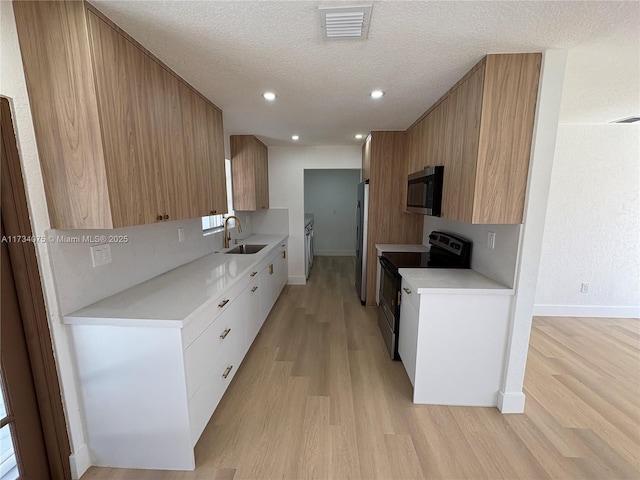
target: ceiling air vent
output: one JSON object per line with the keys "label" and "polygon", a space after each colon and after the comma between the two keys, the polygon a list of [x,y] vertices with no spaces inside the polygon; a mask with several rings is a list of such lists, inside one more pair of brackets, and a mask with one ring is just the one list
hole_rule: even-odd
{"label": "ceiling air vent", "polygon": [[631,123],[640,122],[640,117],[638,116],[632,116],[630,117],[629,117],[618,120],[611,122],[612,123]]}
{"label": "ceiling air vent", "polygon": [[319,7],[320,12],[324,38],[329,39],[342,39],[346,38],[357,39],[363,39],[367,38],[369,29],[372,5],[364,5],[366,6],[336,7]]}

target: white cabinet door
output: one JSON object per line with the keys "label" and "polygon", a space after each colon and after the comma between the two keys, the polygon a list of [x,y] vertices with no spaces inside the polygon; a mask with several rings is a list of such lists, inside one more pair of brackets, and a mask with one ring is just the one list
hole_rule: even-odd
{"label": "white cabinet door", "polygon": [[247,309],[247,325],[246,325],[249,348],[259,331],[263,322],[260,304],[260,297],[261,293],[259,277],[256,277],[251,283],[248,288]]}
{"label": "white cabinet door", "polygon": [[415,386],[415,378],[417,350],[418,326],[419,313],[408,297],[410,295],[418,295],[414,292],[408,294],[403,291],[402,296],[398,346],[398,350],[404,366],[410,379],[411,383]]}
{"label": "white cabinet door", "polygon": [[271,260],[269,263],[260,274],[259,282],[260,296],[260,312],[261,324],[265,321],[274,303],[274,285],[273,276],[275,272],[275,268]]}
{"label": "white cabinet door", "polygon": [[278,261],[277,272],[277,294],[275,299],[277,299],[282,290],[288,281],[288,253],[285,245],[280,254]]}

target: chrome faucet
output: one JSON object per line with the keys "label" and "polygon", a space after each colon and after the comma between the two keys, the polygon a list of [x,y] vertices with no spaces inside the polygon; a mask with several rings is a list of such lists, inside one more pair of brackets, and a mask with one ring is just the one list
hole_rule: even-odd
{"label": "chrome faucet", "polygon": [[222,248],[229,248],[229,243],[231,239],[231,236],[230,231],[228,234],[228,221],[231,219],[235,219],[237,223],[237,229],[239,233],[242,233],[242,229],[241,224],[239,218],[233,215],[226,217],[225,221],[224,222],[224,247]]}

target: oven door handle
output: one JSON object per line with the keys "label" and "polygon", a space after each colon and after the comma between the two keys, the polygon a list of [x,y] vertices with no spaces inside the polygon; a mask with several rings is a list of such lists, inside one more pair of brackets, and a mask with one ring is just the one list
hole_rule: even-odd
{"label": "oven door handle", "polygon": [[390,260],[383,256],[380,256],[379,259],[380,265],[381,263],[382,268],[391,274],[395,277],[399,276],[398,275],[398,271],[397,270]]}

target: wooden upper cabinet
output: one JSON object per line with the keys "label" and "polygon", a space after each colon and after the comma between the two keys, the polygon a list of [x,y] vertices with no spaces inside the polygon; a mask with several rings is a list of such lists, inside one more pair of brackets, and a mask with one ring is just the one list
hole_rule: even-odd
{"label": "wooden upper cabinet", "polygon": [[515,54],[513,55],[488,55],[486,58],[481,119],[479,133],[477,170],[476,175],[473,219],[474,223],[522,223],[536,108],[541,64],[541,54]]}
{"label": "wooden upper cabinet", "polygon": [[233,189],[233,205],[235,210],[244,211],[251,211],[269,208],[268,169],[268,148],[253,135],[231,135],[230,141]]}
{"label": "wooden upper cabinet", "polygon": [[[226,182],[225,165],[224,160],[222,162],[210,161],[210,182],[211,188],[210,197],[210,210],[213,210],[215,214],[220,214],[227,213],[227,201]],[[207,104],[207,118],[209,149],[209,159],[214,158],[220,158],[224,159],[224,145],[222,121],[222,113],[217,109]],[[268,189],[266,196],[266,208],[268,208]],[[265,146],[264,160],[266,169],[266,148]],[[265,178],[265,186],[267,181]]]}
{"label": "wooden upper cabinet", "polygon": [[471,223],[488,224],[514,224],[522,222],[541,62],[541,53],[488,55],[475,66],[407,131],[409,158],[408,174],[427,165],[445,165],[444,178],[442,217]]}
{"label": "wooden upper cabinet", "polygon": [[84,2],[13,2],[52,228],[114,228],[207,215],[213,210],[226,211],[224,168],[224,151],[215,146],[222,135],[222,113],[97,10]]}

